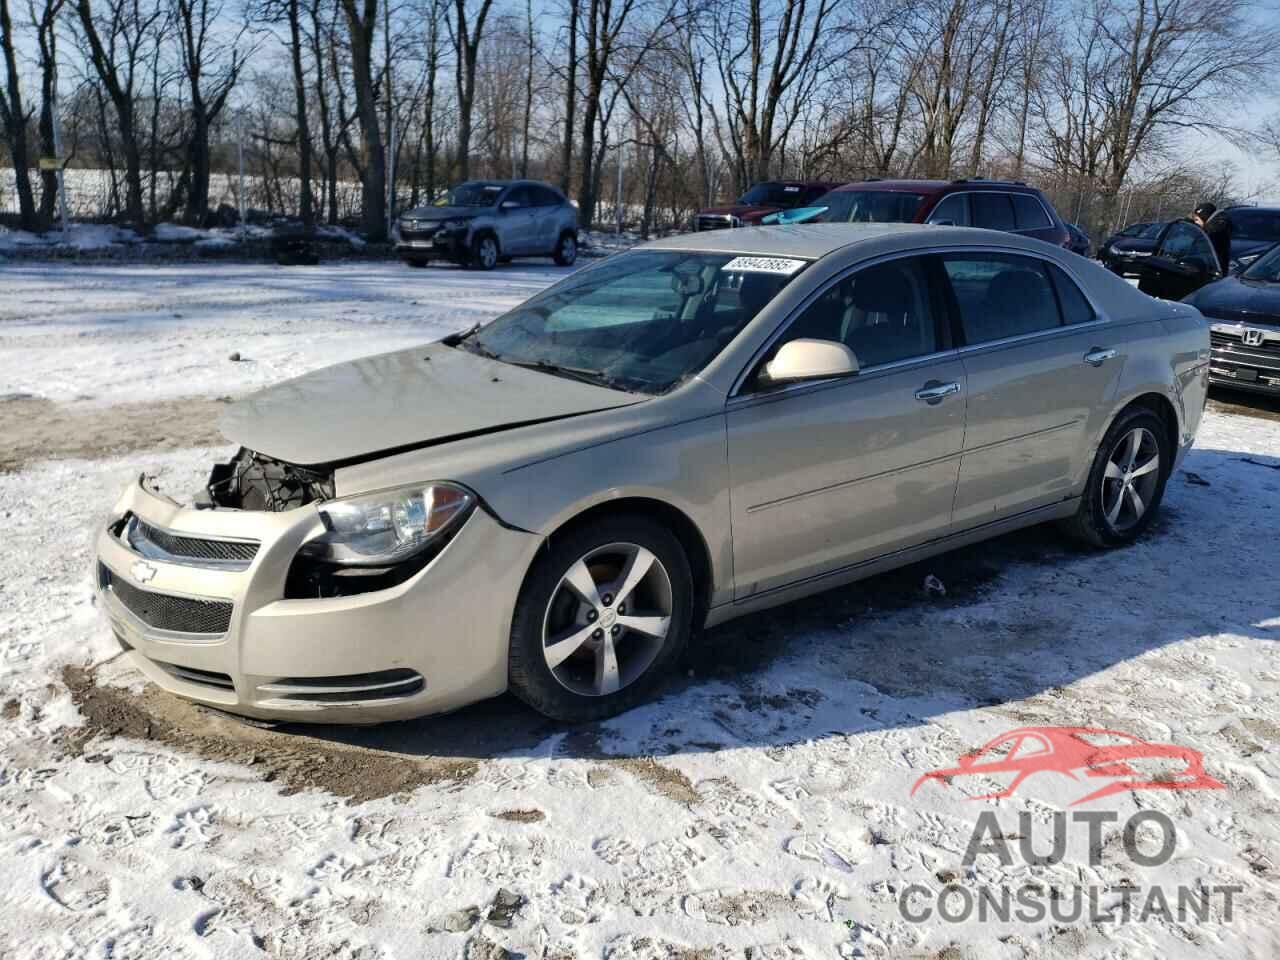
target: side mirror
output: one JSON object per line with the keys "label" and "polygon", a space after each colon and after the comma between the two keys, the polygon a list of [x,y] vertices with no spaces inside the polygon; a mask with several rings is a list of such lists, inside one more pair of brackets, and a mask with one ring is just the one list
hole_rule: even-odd
{"label": "side mirror", "polygon": [[859,365],[853,351],[843,344],[835,341],[816,339],[798,339],[786,343],[763,369],[761,373],[762,384],[771,385],[848,376],[858,373]]}
{"label": "side mirror", "polygon": [[941,219],[939,220],[928,221],[933,225],[952,226],[956,225],[954,221],[950,219]]}

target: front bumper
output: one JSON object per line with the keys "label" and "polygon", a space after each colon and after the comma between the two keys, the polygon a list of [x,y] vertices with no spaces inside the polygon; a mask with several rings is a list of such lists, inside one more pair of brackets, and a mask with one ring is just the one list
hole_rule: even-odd
{"label": "front bumper", "polygon": [[1211,360],[1209,374],[1212,383],[1248,391],[1276,395],[1280,395],[1280,329],[1252,327],[1247,324],[1211,320]]}
{"label": "front bumper", "polygon": [[[399,586],[353,596],[317,599],[284,599],[286,575],[299,547],[324,529],[314,505],[280,513],[186,508],[152,490],[141,480],[127,489],[96,541],[98,599],[131,662],[160,687],[185,698],[248,717],[312,722],[373,723],[447,711],[502,692],[507,685],[507,654],[512,612],[521,582],[542,538],[505,527],[478,508],[436,558]],[[118,533],[121,519],[131,515],[165,533],[196,540],[258,541],[259,547],[249,563],[211,565],[201,560],[165,561],[137,553]]]}
{"label": "front bumper", "polygon": [[426,228],[411,230],[401,227],[398,232],[398,239],[395,249],[397,254],[403,259],[427,258],[456,259],[464,258],[470,253],[468,228],[446,230],[442,228]]}

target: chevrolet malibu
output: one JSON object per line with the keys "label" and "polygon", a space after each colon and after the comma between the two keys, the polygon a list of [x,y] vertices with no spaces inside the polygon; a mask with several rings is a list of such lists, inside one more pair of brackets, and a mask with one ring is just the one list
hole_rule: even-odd
{"label": "chevrolet malibu", "polygon": [[1209,329],[1194,307],[1151,299],[1099,266],[1036,240],[964,227],[824,223],[704,233],[650,243],[573,274],[494,321],[428,345],[326,368],[251,396],[230,409],[221,427],[240,451],[213,467],[205,490],[181,503],[144,475],[126,490],[97,536],[98,596],[123,650],[152,681],[180,696],[255,718],[368,723],[446,711],[509,689],[540,712],[568,722],[608,717],[643,701],[700,629],[1030,524],[1055,521],[1094,547],[1123,546],[1142,534],[1157,512],[1168,476],[1193,442],[1206,395]]}

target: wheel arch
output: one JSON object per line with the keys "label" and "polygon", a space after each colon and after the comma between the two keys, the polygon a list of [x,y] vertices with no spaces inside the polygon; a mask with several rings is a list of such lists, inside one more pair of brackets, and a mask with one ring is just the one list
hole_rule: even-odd
{"label": "wheel arch", "polygon": [[1116,421],[1122,416],[1135,409],[1144,409],[1156,415],[1165,425],[1166,437],[1173,457],[1176,462],[1180,445],[1180,418],[1174,404],[1164,393],[1153,390],[1147,390],[1132,397],[1119,407],[1105,425],[1099,437],[1099,444]]}
{"label": "wheel arch", "polygon": [[682,510],[666,501],[644,496],[628,496],[595,504],[580,511],[562,522],[546,536],[543,546],[528,567],[521,584],[522,592],[542,552],[559,536],[572,529],[596,519],[630,514],[652,520],[656,519],[668,527],[680,542],[690,566],[694,589],[694,629],[700,629],[709,610],[714,584],[714,572],[710,548],[704,535],[695,522]]}

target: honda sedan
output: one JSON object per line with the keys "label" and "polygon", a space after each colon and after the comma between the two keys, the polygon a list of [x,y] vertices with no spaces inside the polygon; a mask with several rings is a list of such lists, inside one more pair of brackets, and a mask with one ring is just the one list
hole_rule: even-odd
{"label": "honda sedan", "polygon": [[179,502],[143,476],[127,488],[97,536],[99,599],[128,658],[158,685],[183,697],[253,717],[365,723],[444,711],[509,690],[542,713],[569,722],[609,717],[646,699],[701,629],[1027,525],[1053,521],[1094,547],[1119,547],[1142,535],[1158,510],[1168,476],[1193,442],[1206,394],[1210,337],[1194,307],[1150,299],[1098,265],[1033,239],[974,229],[917,225],[821,224],[702,233],[650,243],[573,274],[493,321],[421,347],[340,364],[270,388],[231,407],[221,426],[240,451],[212,469],[206,489]]}

